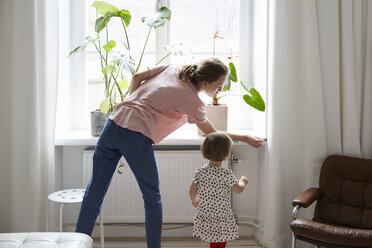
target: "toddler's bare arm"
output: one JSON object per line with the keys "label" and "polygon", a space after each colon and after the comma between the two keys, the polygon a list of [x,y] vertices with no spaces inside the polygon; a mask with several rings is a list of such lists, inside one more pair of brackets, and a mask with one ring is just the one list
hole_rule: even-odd
{"label": "toddler's bare arm", "polygon": [[192,201],[192,205],[195,207],[199,206],[198,205],[197,190],[197,185],[193,182],[190,187],[189,193],[191,201]]}
{"label": "toddler's bare arm", "polygon": [[244,176],[242,176],[239,181],[239,182],[233,185],[232,190],[233,191],[236,193],[240,193],[244,191],[245,186],[248,182],[247,178]]}

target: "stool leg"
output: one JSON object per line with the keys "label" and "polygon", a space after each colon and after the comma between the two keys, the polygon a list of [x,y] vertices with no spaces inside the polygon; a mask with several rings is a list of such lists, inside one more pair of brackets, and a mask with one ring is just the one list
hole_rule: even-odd
{"label": "stool leg", "polygon": [[47,213],[46,228],[46,232],[49,232],[49,225],[50,211],[51,213],[50,208],[50,202],[48,199],[47,206]]}
{"label": "stool leg", "polygon": [[104,236],[103,221],[103,211],[101,208],[100,215],[100,234],[101,248],[104,248]]}
{"label": "stool leg", "polygon": [[60,220],[59,231],[62,232],[63,224],[63,205],[65,204],[61,203],[60,208]]}

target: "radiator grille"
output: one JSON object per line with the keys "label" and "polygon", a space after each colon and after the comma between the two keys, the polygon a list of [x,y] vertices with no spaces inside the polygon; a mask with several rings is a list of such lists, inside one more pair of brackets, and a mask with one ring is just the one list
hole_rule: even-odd
{"label": "radiator grille", "polygon": [[[202,156],[200,151],[156,151],[155,155],[159,170],[160,183],[163,205],[163,223],[192,223],[194,217],[195,211],[189,199],[189,188],[195,169],[199,166],[207,162]],[[109,223],[127,222],[130,223],[144,223],[145,220],[142,196],[134,176],[123,157],[122,161],[125,166],[119,170],[123,173],[121,174],[115,173],[110,186],[103,203],[104,222]],[[86,187],[91,177],[93,161],[93,151],[88,150],[83,152],[84,163],[83,164],[83,187]],[[226,167],[227,163],[223,165]]]}

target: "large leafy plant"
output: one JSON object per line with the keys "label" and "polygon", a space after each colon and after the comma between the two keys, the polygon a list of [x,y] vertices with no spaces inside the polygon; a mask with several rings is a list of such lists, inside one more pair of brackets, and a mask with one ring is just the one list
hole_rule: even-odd
{"label": "large leafy plant", "polygon": [[[222,92],[229,92],[231,88],[232,83],[237,83],[238,81],[241,86],[247,93],[242,96],[243,100],[249,105],[254,108],[260,111],[265,111],[265,103],[260,94],[255,88],[250,88],[249,90],[241,80],[238,80],[237,73],[235,65],[233,61],[234,58],[230,48],[230,57],[227,58],[230,60],[228,65],[230,71],[222,88]],[[223,97],[228,95],[229,94],[220,95],[218,91],[217,93],[212,96],[212,105],[220,105],[219,100]],[[218,31],[214,34],[213,47],[213,56],[215,56],[215,47],[216,39],[221,38],[223,38],[218,36]]]}
{"label": "large leafy plant", "polygon": [[[70,52],[69,56],[84,51],[88,45],[93,45],[98,53],[100,60],[100,68],[103,76],[105,88],[105,97],[100,104],[100,112],[107,113],[114,109],[118,102],[122,102],[130,91],[130,85],[128,79],[132,76],[139,70],[152,30],[165,25],[171,19],[171,12],[167,7],[162,7],[157,10],[154,15],[143,17],[142,22],[148,26],[149,30],[139,58],[135,54],[131,48],[127,30],[132,18],[129,10],[119,9],[113,5],[102,1],[95,1],[92,5],[96,10],[98,17],[95,22],[95,37],[87,36],[83,44],[77,47]],[[125,40],[121,41],[117,41],[109,39],[110,35],[108,24],[112,18],[118,18],[122,25],[125,36]],[[122,43],[125,49],[119,49],[117,43]],[[105,32],[105,39],[102,38],[101,32]],[[170,51],[167,56],[176,51]],[[163,57],[157,64],[164,59]]]}

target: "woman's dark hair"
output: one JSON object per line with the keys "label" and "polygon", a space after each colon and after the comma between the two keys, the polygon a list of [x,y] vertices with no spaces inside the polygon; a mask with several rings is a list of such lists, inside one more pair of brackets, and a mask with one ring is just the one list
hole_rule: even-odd
{"label": "woman's dark hair", "polygon": [[223,62],[217,58],[208,58],[210,59],[205,59],[201,61],[197,64],[191,65],[184,65],[181,70],[179,74],[179,80],[184,81],[190,80],[194,85],[198,87],[198,84],[203,81],[210,83],[217,81],[220,77],[228,74],[229,70],[227,66]]}
{"label": "woman's dark hair", "polygon": [[226,134],[222,132],[213,132],[215,133],[208,134],[205,139],[201,147],[201,150],[203,157],[209,160],[219,162],[223,161],[230,153],[232,143],[232,139]]}

